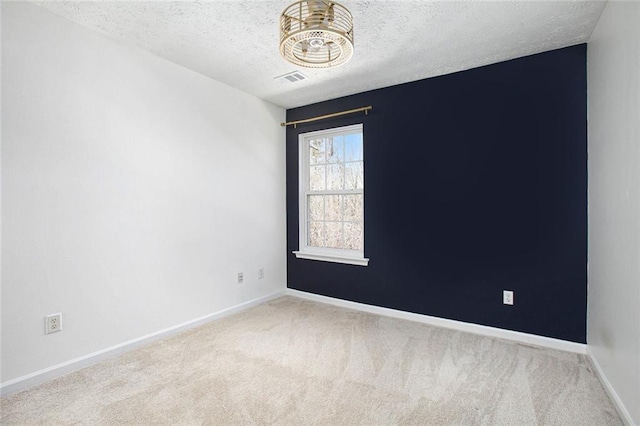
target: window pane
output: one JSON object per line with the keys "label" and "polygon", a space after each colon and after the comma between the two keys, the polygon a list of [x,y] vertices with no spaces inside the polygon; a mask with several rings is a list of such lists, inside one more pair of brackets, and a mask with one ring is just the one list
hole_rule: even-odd
{"label": "window pane", "polygon": [[362,221],[363,217],[363,194],[356,194],[354,195],[344,195],[344,221]]}
{"label": "window pane", "polygon": [[309,186],[310,190],[324,190],[326,186],[325,185],[325,173],[327,166],[323,165],[317,166],[310,166],[310,173],[309,177],[310,179]]}
{"label": "window pane", "polygon": [[318,247],[324,247],[324,223],[319,221],[311,221],[309,224],[309,246]]}
{"label": "window pane", "polygon": [[359,223],[345,223],[344,226],[345,248],[355,250],[363,250],[362,237],[362,225]]}
{"label": "window pane", "polygon": [[309,220],[324,220],[324,203],[323,196],[308,196],[308,204]]}
{"label": "window pane", "polygon": [[299,212],[300,222],[300,242],[301,250],[304,255],[304,247],[309,247],[308,255],[326,255],[327,261],[342,261],[335,259],[361,257],[352,251],[363,252],[364,230],[364,167],[362,125],[356,125],[330,129],[300,135],[299,141],[301,153],[299,167],[301,176],[305,176],[299,183],[299,192],[302,202],[306,203]]}
{"label": "window pane", "polygon": [[339,190],[344,189],[344,164],[336,164],[327,166],[327,185],[329,190]]}
{"label": "window pane", "polygon": [[354,162],[352,163],[345,163],[345,176],[344,189],[363,189],[363,162]]}
{"label": "window pane", "polygon": [[326,143],[326,147],[327,163],[344,163],[344,138],[341,136],[336,136],[327,139]]}
{"label": "window pane", "polygon": [[325,163],[325,142],[323,138],[318,140],[311,140],[309,143],[309,160],[310,164],[320,164]]}
{"label": "window pane", "polygon": [[345,136],[345,161],[359,161],[363,159],[363,151],[362,134],[351,134]]}
{"label": "window pane", "polygon": [[326,203],[325,220],[332,221],[342,221],[342,195],[328,195],[325,199]]}
{"label": "window pane", "polygon": [[332,248],[343,248],[343,237],[342,222],[327,222],[325,228],[326,232],[325,239],[325,246]]}

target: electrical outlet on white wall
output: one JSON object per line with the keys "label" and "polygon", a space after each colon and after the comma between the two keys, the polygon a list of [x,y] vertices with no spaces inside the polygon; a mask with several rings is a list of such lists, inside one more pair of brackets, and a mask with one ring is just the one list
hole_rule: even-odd
{"label": "electrical outlet on white wall", "polygon": [[62,320],[61,322],[62,314],[57,312],[56,314],[47,315],[45,318],[45,334],[49,334],[61,331],[62,329]]}

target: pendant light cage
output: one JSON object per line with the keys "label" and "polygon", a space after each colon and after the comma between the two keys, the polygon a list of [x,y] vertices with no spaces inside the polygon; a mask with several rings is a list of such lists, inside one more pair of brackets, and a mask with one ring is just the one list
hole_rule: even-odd
{"label": "pendant light cage", "polygon": [[353,28],[353,18],[350,12],[344,6],[330,1],[317,0],[315,1],[299,1],[292,4],[285,9],[280,18],[280,53],[288,61],[296,65],[312,68],[327,68],[337,66],[345,63],[352,57],[354,49]]}

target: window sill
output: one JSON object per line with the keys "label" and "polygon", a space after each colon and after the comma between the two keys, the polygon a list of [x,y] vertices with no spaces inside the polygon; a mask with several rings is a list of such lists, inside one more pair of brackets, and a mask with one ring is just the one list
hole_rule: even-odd
{"label": "window sill", "polygon": [[333,254],[325,254],[308,252],[294,251],[293,252],[297,258],[330,262],[348,264],[356,265],[361,266],[368,266],[369,259],[362,257],[353,257],[341,256]]}

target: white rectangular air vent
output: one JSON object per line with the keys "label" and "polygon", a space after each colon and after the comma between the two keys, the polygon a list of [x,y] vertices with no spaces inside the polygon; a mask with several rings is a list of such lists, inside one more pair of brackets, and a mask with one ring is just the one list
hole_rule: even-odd
{"label": "white rectangular air vent", "polygon": [[306,80],[307,78],[305,75],[298,71],[294,71],[289,73],[273,78],[283,83],[294,83],[302,80]]}

